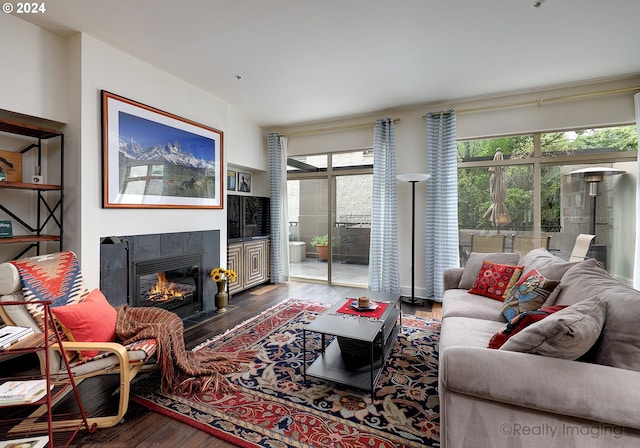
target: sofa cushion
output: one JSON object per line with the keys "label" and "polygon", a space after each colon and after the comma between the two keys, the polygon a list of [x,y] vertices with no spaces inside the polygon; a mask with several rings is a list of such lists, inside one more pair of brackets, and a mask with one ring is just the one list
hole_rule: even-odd
{"label": "sofa cushion", "polygon": [[569,269],[562,279],[562,288],[556,302],[559,305],[570,305],[584,298],[598,296],[607,303],[607,311],[603,331],[598,341],[585,357],[585,361],[616,367],[640,371],[640,309],[640,292],[624,284],[607,273],[595,259],[587,259]]}
{"label": "sofa cushion", "polygon": [[598,297],[593,297],[563,309],[538,322],[531,325],[509,339],[502,345],[501,350],[514,351],[554,357],[571,360],[577,359],[589,351],[600,335],[605,320],[606,310],[606,303]]}
{"label": "sofa cushion", "polygon": [[446,347],[458,346],[486,348],[488,340],[504,325],[503,323],[464,317],[453,317],[446,319],[443,323],[441,331],[439,350],[440,354]]}
{"label": "sofa cushion", "polygon": [[523,312],[515,317],[492,336],[487,348],[496,349],[500,348],[508,339],[521,331],[530,325],[545,318],[551,314],[564,308],[563,306],[554,306],[552,307],[542,308],[538,310],[532,310]]}
{"label": "sofa cushion", "polygon": [[[115,327],[116,327],[117,311],[110,305],[105,297],[100,290],[94,289],[83,301],[77,304],[73,304],[52,308],[51,311],[61,326],[65,334],[69,340],[79,342],[112,342],[116,340]],[[100,352],[93,350],[80,351],[81,358],[90,358],[95,356]]]}
{"label": "sofa cushion", "polygon": [[533,269],[537,270],[547,278],[551,280],[561,280],[564,274],[573,266],[577,264],[577,262],[569,262],[558,257],[552,254],[543,248],[538,248],[529,252],[521,259],[520,264],[525,265],[524,272],[527,272]]}
{"label": "sofa cushion", "polygon": [[445,268],[443,274],[444,290],[453,289],[458,289],[460,281],[464,272],[464,268],[456,267]]}
{"label": "sofa cushion", "polygon": [[462,289],[470,289],[476,279],[481,268],[482,263],[484,260],[496,263],[508,265],[517,265],[520,257],[519,254],[498,252],[492,253],[481,253],[471,252],[471,253],[467,261],[458,287]]}
{"label": "sofa cushion", "polygon": [[483,261],[477,277],[472,286],[468,292],[480,295],[497,300],[503,301],[506,293],[516,283],[522,272],[523,266],[516,266],[493,263],[488,261]]}
{"label": "sofa cushion", "polygon": [[458,289],[444,291],[442,310],[442,318],[445,319],[451,317],[467,317],[492,321],[504,324],[505,320],[501,312],[501,308],[504,303],[481,296],[468,293],[466,290]]}
{"label": "sofa cushion", "polygon": [[538,309],[543,305],[559,282],[547,278],[534,268],[521,276],[514,286],[509,292],[502,308],[502,312],[507,320],[509,321],[521,313],[526,311]]}

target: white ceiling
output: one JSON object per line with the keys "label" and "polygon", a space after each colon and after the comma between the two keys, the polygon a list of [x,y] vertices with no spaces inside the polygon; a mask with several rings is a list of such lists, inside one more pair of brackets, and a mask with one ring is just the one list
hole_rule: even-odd
{"label": "white ceiling", "polygon": [[16,16],[57,32],[81,31],[220,97],[261,126],[273,126],[340,118],[417,104],[445,102],[463,98],[473,98],[640,73],[640,0],[544,0],[540,7],[533,7],[533,0],[104,0],[57,0],[44,2],[47,13]]}

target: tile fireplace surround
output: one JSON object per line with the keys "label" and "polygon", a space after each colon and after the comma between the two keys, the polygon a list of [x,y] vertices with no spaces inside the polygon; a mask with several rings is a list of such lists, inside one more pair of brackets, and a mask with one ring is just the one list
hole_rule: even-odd
{"label": "tile fireplace surround", "polygon": [[201,279],[202,307],[203,311],[215,310],[214,297],[216,290],[215,284],[208,277],[209,272],[220,264],[220,230],[211,230],[209,231],[177,232],[173,233],[118,236],[119,243],[113,244],[114,237],[101,237],[100,254],[100,288],[112,305],[116,306],[124,304],[135,305],[134,295],[140,292],[136,291],[135,268],[137,263],[168,258],[174,258],[184,256],[196,256],[201,258],[199,277]]}

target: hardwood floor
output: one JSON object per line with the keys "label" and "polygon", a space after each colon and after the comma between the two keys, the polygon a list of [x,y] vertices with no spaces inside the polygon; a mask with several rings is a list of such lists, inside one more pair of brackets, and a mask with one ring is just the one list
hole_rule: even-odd
{"label": "hardwood floor", "polygon": [[[69,446],[79,448],[94,448],[167,447],[186,446],[190,448],[226,448],[235,446],[178,421],[161,415],[131,401],[128,411],[122,423],[112,428],[99,429],[93,434],[81,431]],[[209,313],[197,319],[185,320],[185,343],[188,349],[192,348],[212,337],[225,331],[262,312],[288,298],[296,298],[327,303],[332,303],[345,297],[354,288],[313,283],[292,282],[282,284],[260,286],[233,296],[230,302],[229,311],[223,314]],[[83,381],[79,386],[85,406],[89,408],[91,415],[113,409],[116,405],[117,396],[112,396],[117,384],[109,379],[95,378]],[[431,302],[403,305],[403,312],[407,314],[415,314],[419,312],[427,318],[432,311]],[[58,411],[67,412],[72,410],[74,402],[69,399],[59,404]],[[438,309],[434,306],[433,313]]]}

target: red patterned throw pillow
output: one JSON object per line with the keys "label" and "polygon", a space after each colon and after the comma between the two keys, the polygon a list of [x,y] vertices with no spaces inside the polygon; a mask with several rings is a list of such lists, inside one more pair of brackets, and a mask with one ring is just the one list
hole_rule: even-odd
{"label": "red patterned throw pillow", "polygon": [[530,325],[543,319],[549,315],[567,307],[565,306],[552,306],[536,310],[526,311],[513,318],[507,325],[503,327],[496,333],[492,337],[487,348],[498,349],[512,336],[518,333]]}
{"label": "red patterned throw pillow", "polygon": [[515,266],[499,264],[494,263],[484,260],[478,275],[469,292],[475,294],[480,295],[497,300],[502,301],[509,288],[513,286],[520,276],[525,266]]}

